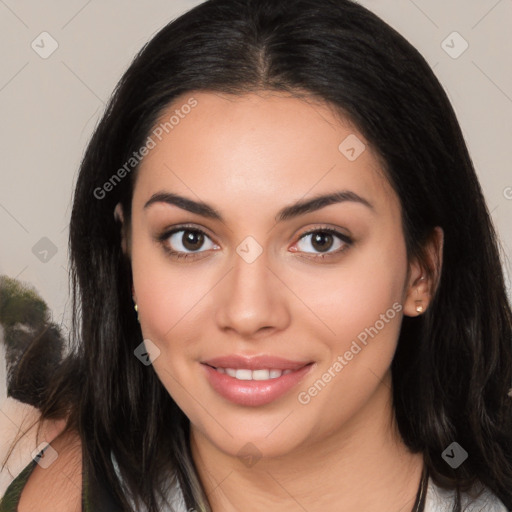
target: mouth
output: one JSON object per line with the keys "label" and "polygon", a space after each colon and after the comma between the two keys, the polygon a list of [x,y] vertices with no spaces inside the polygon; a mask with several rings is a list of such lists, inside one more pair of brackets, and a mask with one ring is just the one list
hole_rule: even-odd
{"label": "mouth", "polygon": [[201,363],[208,381],[215,392],[228,401],[239,405],[255,407],[271,403],[292,390],[313,367],[314,363],[306,361],[299,362],[270,356],[257,356],[248,358],[240,356],[228,356],[208,360]]}
{"label": "mouth", "polygon": [[238,380],[242,380],[246,381],[255,380],[261,381],[275,379],[287,374],[292,373],[292,370],[268,369],[259,369],[257,370],[243,369],[225,368],[219,367],[213,367],[216,371],[222,374],[226,374]]}

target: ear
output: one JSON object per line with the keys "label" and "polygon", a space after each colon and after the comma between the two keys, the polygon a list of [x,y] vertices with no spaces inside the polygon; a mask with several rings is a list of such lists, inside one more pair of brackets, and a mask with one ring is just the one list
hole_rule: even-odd
{"label": "ear", "polygon": [[126,228],[124,221],[124,215],[121,203],[117,203],[117,204],[114,210],[114,216],[115,220],[121,224],[121,244],[122,250],[124,254],[128,255]]}
{"label": "ear", "polygon": [[414,317],[418,316],[424,313],[431,303],[438,286],[442,270],[444,235],[443,229],[439,227],[435,227],[423,246],[423,259],[416,258],[410,263],[409,268],[408,280],[406,284],[404,303],[404,315]]}

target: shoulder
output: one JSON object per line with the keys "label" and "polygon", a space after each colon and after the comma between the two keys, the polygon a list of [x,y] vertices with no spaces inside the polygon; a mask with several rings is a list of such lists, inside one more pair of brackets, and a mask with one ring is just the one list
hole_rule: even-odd
{"label": "shoulder", "polygon": [[[477,498],[473,498],[467,493],[462,493],[461,498],[463,512],[509,512],[499,498],[491,492],[489,488],[484,488],[481,493]],[[431,478],[429,481],[426,500],[425,512],[451,512],[452,510],[456,494],[454,490],[449,490],[438,487]]]}
{"label": "shoulder", "polygon": [[80,437],[76,432],[68,432],[60,435],[52,441],[39,460],[39,464],[34,464],[34,467],[21,493],[17,512],[29,512],[35,510],[42,512],[62,512],[81,511],[82,507],[82,451]]}

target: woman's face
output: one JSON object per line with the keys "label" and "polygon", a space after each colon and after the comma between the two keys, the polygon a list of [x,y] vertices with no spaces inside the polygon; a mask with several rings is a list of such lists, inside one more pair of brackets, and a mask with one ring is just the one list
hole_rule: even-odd
{"label": "woman's face", "polygon": [[[159,379],[190,420],[195,433],[225,453],[235,455],[249,442],[263,455],[276,456],[309,446],[335,434],[362,427],[377,408],[389,407],[390,366],[397,342],[402,316],[416,297],[411,285],[420,274],[413,265],[409,276],[399,199],[383,176],[379,161],[361,134],[335,116],[329,107],[280,94],[232,96],[200,92],[181,96],[162,116],[163,124],[175,115],[172,122],[154,129],[149,151],[140,167],[134,191],[129,251],[132,263],[134,290],[143,336],[161,351],[152,363]],[[325,202],[318,198],[338,193],[338,199]]]}

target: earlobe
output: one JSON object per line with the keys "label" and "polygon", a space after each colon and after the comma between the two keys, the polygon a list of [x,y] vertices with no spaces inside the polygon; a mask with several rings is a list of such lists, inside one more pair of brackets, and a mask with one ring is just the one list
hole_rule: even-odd
{"label": "earlobe", "polygon": [[404,303],[404,315],[414,317],[423,314],[427,309],[431,299],[430,290],[431,285],[428,279],[422,274],[421,274],[413,279],[407,290],[406,297]]}

